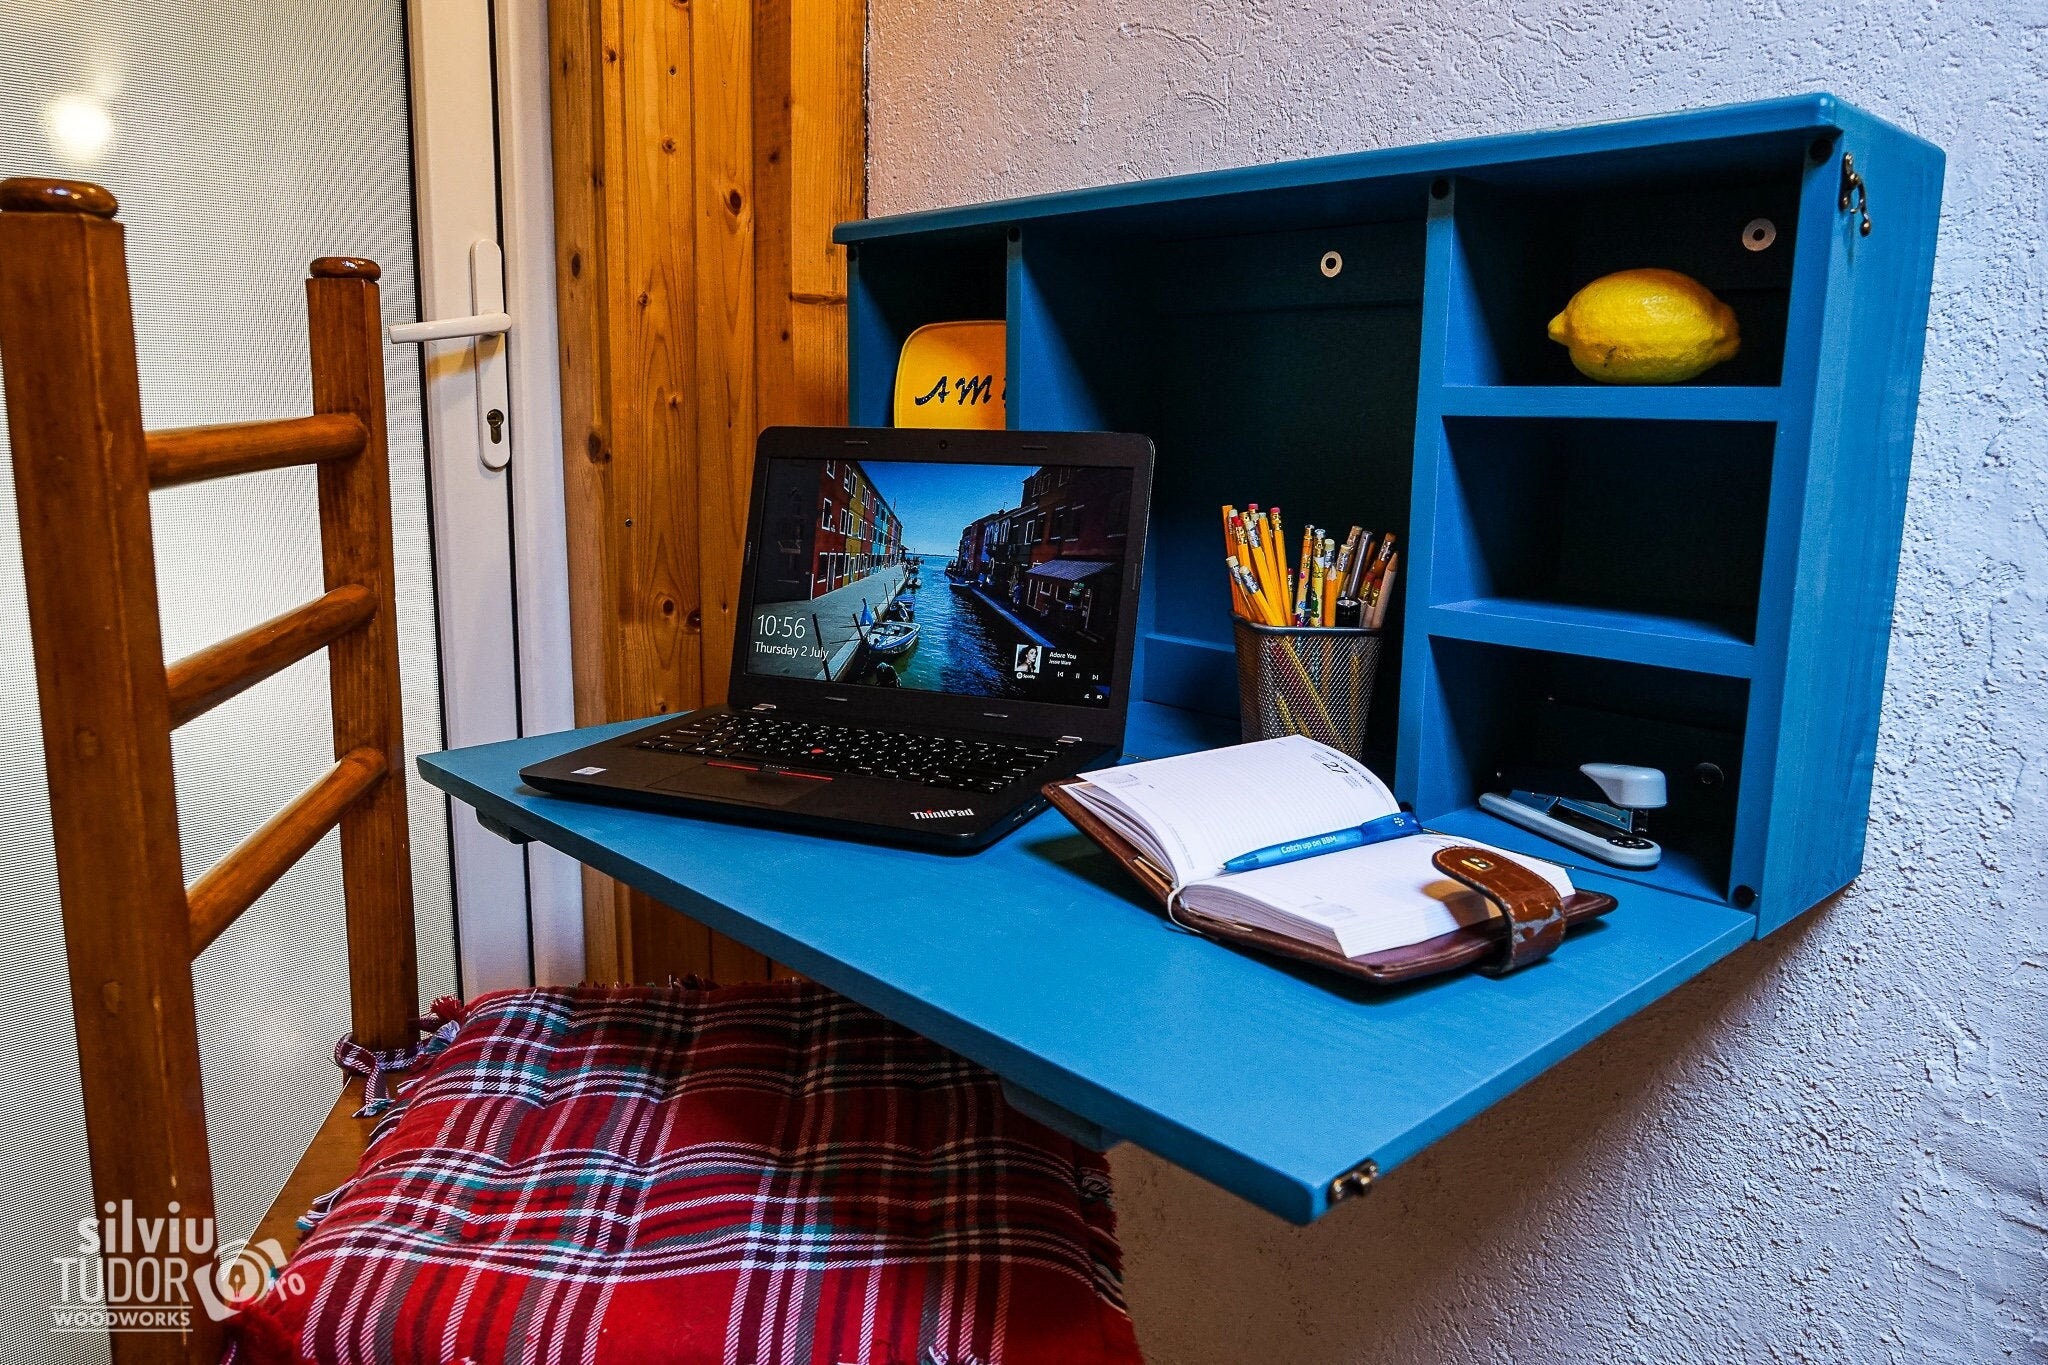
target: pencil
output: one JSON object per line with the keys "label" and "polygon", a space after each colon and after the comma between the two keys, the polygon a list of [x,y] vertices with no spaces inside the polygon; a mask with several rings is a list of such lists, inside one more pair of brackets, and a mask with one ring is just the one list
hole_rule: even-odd
{"label": "pencil", "polygon": [[1241,514],[1233,513],[1231,550],[1242,567],[1248,570],[1253,566],[1249,544],[1249,530],[1245,519]]}
{"label": "pencil", "polygon": [[1335,622],[1335,608],[1337,597],[1337,575],[1335,567],[1336,546],[1334,541],[1326,539],[1324,557],[1322,607],[1319,624],[1325,627],[1333,626]]}
{"label": "pencil", "polygon": [[1391,589],[1398,568],[1399,554],[1391,556],[1377,586],[1377,596],[1370,624],[1376,629],[1383,626],[1390,603]]}
{"label": "pencil", "polygon": [[1277,603],[1285,600],[1286,593],[1280,582],[1282,575],[1278,567],[1282,554],[1276,546],[1270,511],[1257,513],[1258,534],[1256,543],[1258,576],[1270,599]]}
{"label": "pencil", "polygon": [[1286,566],[1286,543],[1279,505],[1273,505],[1269,510],[1271,538],[1271,553],[1275,566],[1279,601],[1283,607],[1292,600],[1293,592]]}
{"label": "pencil", "polygon": [[1247,540],[1250,556],[1249,565],[1254,579],[1263,594],[1270,577],[1270,563],[1267,548],[1267,526],[1264,516],[1255,505],[1249,505],[1246,518]]}
{"label": "pencil", "polygon": [[1306,614],[1314,530],[1313,526],[1306,526],[1303,532],[1300,560],[1300,567],[1294,602],[1293,624],[1298,626],[1306,624]]}
{"label": "pencil", "polygon": [[1394,555],[1395,533],[1389,531],[1381,542],[1375,555],[1371,571],[1376,581],[1382,576],[1388,563]]}
{"label": "pencil", "polygon": [[1362,599],[1362,590],[1373,557],[1376,552],[1376,533],[1366,532],[1351,566],[1344,593],[1347,598]]}
{"label": "pencil", "polygon": [[1267,587],[1259,582],[1255,574],[1246,571],[1246,584],[1258,606],[1262,623],[1271,626],[1281,626],[1285,624],[1284,612],[1276,603]]}
{"label": "pencil", "polygon": [[1360,527],[1353,525],[1346,537],[1339,555],[1338,566],[1341,579],[1348,584],[1351,569],[1357,558],[1363,533]]}

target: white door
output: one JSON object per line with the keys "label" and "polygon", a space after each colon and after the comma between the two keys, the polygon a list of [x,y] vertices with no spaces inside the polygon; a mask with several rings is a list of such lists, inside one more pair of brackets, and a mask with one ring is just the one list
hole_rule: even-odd
{"label": "white door", "polygon": [[[394,344],[423,347],[446,742],[460,748],[573,725],[554,314],[545,0],[412,0],[408,3],[421,323],[391,327]],[[461,974],[466,993],[582,979],[581,879],[573,861],[540,845],[514,846],[480,827],[471,808],[452,802],[451,836]]]}
{"label": "white door", "polygon": [[[416,752],[571,724],[554,343],[544,0],[438,0],[276,0],[237,6],[205,0],[0,0],[0,173],[98,180],[117,194],[127,238],[146,425],[166,427],[303,415],[311,401],[302,281],[314,256],[358,253],[380,261],[387,323],[473,314],[472,247],[480,240],[503,248],[504,342],[503,442],[487,462],[478,433],[475,366],[467,341],[392,347],[385,353],[400,644],[407,748]],[[0,427],[0,1023],[0,1360],[102,1361],[104,1337],[52,1333],[64,1257],[77,1255],[79,1219],[98,1216],[89,1174],[6,435]],[[350,1024],[338,858],[331,835],[201,956],[194,970],[221,1240],[246,1237],[303,1152],[341,1084],[329,1050]],[[581,978],[581,913],[574,865],[495,841],[414,774],[408,776],[422,995]],[[152,498],[166,652],[175,658],[318,596],[322,590],[314,471],[291,468],[156,493]],[[314,656],[179,730],[174,743],[187,873],[207,868],[332,764],[326,661]]]}

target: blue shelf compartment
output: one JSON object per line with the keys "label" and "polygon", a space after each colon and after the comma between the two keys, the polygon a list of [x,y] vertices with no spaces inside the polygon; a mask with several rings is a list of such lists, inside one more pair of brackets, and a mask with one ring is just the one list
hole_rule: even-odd
{"label": "blue shelf compartment", "polygon": [[1005,245],[999,229],[985,228],[949,234],[913,250],[896,243],[882,242],[848,247],[849,351],[849,419],[854,425],[882,426],[891,425],[896,360],[907,337],[921,325],[942,321],[1002,319],[1005,314]]}
{"label": "blue shelf compartment", "polygon": [[1812,159],[1797,141],[1762,138],[1731,141],[1672,158],[1663,168],[1612,173],[1518,166],[1441,178],[1432,187],[1433,202],[1456,209],[1444,221],[1452,237],[1444,251],[1455,263],[1443,301],[1452,325],[1441,381],[1462,386],[1531,386],[1603,389],[1573,368],[1565,348],[1547,338],[1547,324],[1581,286],[1611,272],[1647,266],[1675,270],[1697,279],[1733,309],[1743,338],[1740,353],[1677,390],[1778,386],[1782,367],[1800,224],[1802,179]]}
{"label": "blue shelf compartment", "polygon": [[[1433,630],[1416,641],[1425,662],[1410,661],[1410,686],[1403,696],[1404,719],[1412,711],[1415,729],[1404,737],[1396,788],[1429,827],[1476,838],[1632,883],[1728,906],[1739,899],[1732,888],[1757,885],[1758,865],[1735,859],[1735,836],[1743,772],[1750,685],[1747,679],[1617,660],[1561,647],[1534,648],[1437,636]],[[1479,810],[1480,793],[1504,789],[1516,770],[1571,770],[1583,761],[1638,762],[1667,772],[1671,803],[1652,817],[1652,834],[1666,850],[1658,868],[1636,874],[1598,864]]]}
{"label": "blue shelf compartment", "polygon": [[[1271,501],[1287,511],[1291,538],[1300,536],[1307,516],[1342,514],[1406,539],[1423,263],[1422,225],[1412,212],[1388,222],[1369,219],[1396,211],[1382,187],[1294,216],[1252,213],[1252,204],[1218,203],[1209,212],[1053,217],[1009,228],[1010,424],[1019,429],[1125,429],[1148,433],[1159,448],[1138,660],[1140,695],[1149,702],[1234,717],[1237,685],[1216,510],[1224,502]],[[1391,703],[1375,708],[1367,746],[1391,759],[1397,714]],[[1384,651],[1379,688],[1388,697],[1399,691],[1399,650]],[[1346,263],[1333,275],[1320,268],[1331,251]],[[1308,227],[1292,225],[1334,215],[1341,221]],[[1403,625],[1398,610],[1389,625],[1395,641]]]}
{"label": "blue shelf compartment", "polygon": [[[1775,435],[1773,423],[1631,419],[1449,417],[1417,426],[1418,497],[1410,523],[1417,528],[1410,606],[1427,607],[1432,630],[1491,629],[1477,638],[1557,649],[1569,635],[1603,657],[1683,665],[1688,655],[1705,657],[1712,671],[1748,671],[1763,571]],[[1564,635],[1548,642],[1542,637],[1552,628]]]}

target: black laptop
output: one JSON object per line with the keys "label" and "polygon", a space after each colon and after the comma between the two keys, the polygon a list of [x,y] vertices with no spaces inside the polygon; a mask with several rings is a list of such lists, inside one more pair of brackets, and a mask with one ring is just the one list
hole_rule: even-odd
{"label": "black laptop", "polygon": [[727,705],[662,718],[628,734],[522,770],[525,781],[547,793],[959,850],[987,845],[1043,808],[1042,783],[1117,759],[1124,738],[1153,457],[1146,437],[1097,433],[771,427],[758,444]]}

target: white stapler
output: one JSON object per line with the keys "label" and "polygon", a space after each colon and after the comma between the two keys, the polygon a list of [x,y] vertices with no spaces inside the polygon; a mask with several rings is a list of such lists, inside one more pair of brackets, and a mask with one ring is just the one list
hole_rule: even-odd
{"label": "white stapler", "polygon": [[1566,790],[1552,792],[1513,784],[1507,793],[1489,792],[1479,795],[1481,809],[1590,857],[1618,867],[1639,870],[1657,867],[1663,850],[1646,836],[1647,811],[1664,807],[1668,800],[1665,774],[1657,768],[1607,763],[1586,763],[1577,770],[1587,781],[1569,778],[1544,784]]}

